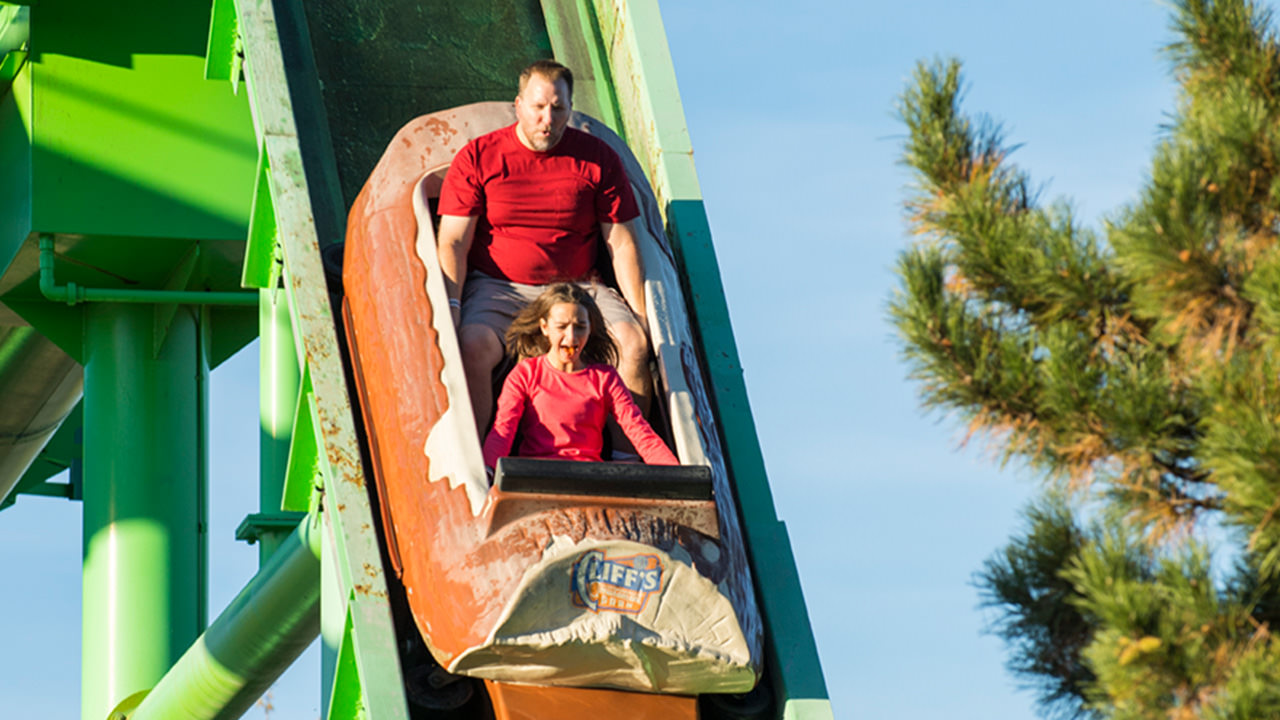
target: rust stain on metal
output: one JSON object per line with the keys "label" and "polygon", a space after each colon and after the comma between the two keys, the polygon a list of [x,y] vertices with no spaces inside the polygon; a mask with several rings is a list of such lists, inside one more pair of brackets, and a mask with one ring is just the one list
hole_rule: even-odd
{"label": "rust stain on metal", "polygon": [[[365,484],[365,479],[362,473],[354,470],[340,474],[344,481],[350,483],[363,491]],[[327,453],[329,461],[331,467],[342,467],[346,466],[346,457],[344,453],[331,451]]]}
{"label": "rust stain on metal", "polygon": [[447,142],[457,135],[458,131],[452,127],[450,123],[442,119],[436,118],[430,118],[425,123],[424,127],[441,141]]}

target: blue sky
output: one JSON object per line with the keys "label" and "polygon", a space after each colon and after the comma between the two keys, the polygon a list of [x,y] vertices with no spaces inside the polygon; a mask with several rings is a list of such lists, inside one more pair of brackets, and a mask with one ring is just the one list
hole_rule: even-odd
{"label": "blue sky", "polygon": [[[893,116],[894,103],[918,60],[955,55],[964,61],[969,85],[966,107],[1004,121],[1011,142],[1023,145],[1011,158],[1046,185],[1045,198],[1070,197],[1083,220],[1094,224],[1132,198],[1142,183],[1164,114],[1174,107],[1174,87],[1157,49],[1168,39],[1166,9],[1153,2],[968,2],[838,3],[797,0],[791,2],[665,3],[664,14],[745,373],[778,510],[790,530],[836,718],[1010,720],[1034,717],[1033,699],[1004,672],[1001,642],[985,634],[971,575],[1018,528],[1018,511],[1038,486],[1038,479],[1013,467],[1002,473],[980,442],[957,452],[961,431],[955,422],[922,414],[883,310],[895,283],[891,267],[906,241],[901,209],[909,176],[897,162],[904,130]],[[726,33],[709,44],[710,26]]]}
{"label": "blue sky", "polygon": [[[780,517],[788,524],[836,718],[1019,720],[1034,717],[1032,698],[1003,671],[1004,654],[998,640],[987,635],[970,576],[1018,527],[1018,510],[1038,487],[1038,479],[1014,467],[1001,471],[980,443],[959,451],[960,429],[952,421],[922,414],[883,310],[895,283],[891,266],[906,242],[901,207],[909,177],[896,163],[903,131],[892,110],[917,60],[953,55],[964,59],[969,86],[967,107],[1004,121],[1010,141],[1023,145],[1011,158],[1045,186],[1044,198],[1068,197],[1084,221],[1095,225],[1137,195],[1165,114],[1174,108],[1174,85],[1157,49],[1169,40],[1167,9],[1150,0],[899,2],[667,0],[662,9],[757,427]],[[80,515],[78,504],[26,496],[0,516],[0,564],[9,580],[0,596],[0,615],[8,619],[0,661],[0,684],[8,717],[72,718],[78,716]],[[224,606],[256,569],[256,549],[233,542],[234,527],[257,506],[256,343],[214,373],[212,398],[211,613]],[[318,660],[313,649],[281,680],[273,694],[273,720],[310,720],[318,716]]]}

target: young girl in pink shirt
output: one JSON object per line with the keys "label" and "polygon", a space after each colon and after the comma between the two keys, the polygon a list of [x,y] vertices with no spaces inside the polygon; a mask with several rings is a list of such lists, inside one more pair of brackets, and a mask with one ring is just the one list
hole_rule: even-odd
{"label": "young girl in pink shirt", "polygon": [[[587,291],[571,283],[555,283],[521,312],[507,331],[507,346],[520,360],[507,377],[498,401],[492,430],[485,441],[483,451],[485,465],[493,469],[498,458],[513,454],[524,457],[601,462],[605,421],[612,416],[647,464],[675,465],[679,462],[644,418],[613,366],[618,353],[595,303]],[[518,452],[512,453],[512,446],[518,432],[521,440]]]}

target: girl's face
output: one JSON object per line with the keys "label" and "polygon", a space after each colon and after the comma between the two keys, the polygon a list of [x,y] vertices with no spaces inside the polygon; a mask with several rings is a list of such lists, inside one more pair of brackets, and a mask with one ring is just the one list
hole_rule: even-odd
{"label": "girl's face", "polygon": [[586,344],[590,329],[590,321],[586,308],[575,303],[557,303],[551,307],[546,316],[540,320],[541,333],[549,339],[549,359],[557,365],[578,368],[582,367],[581,353]]}

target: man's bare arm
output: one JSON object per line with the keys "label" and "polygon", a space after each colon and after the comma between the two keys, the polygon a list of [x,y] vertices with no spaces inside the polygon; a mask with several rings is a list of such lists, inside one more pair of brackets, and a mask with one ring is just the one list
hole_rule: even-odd
{"label": "man's bare arm", "polygon": [[643,285],[643,265],[636,238],[633,220],[622,223],[601,223],[602,234],[611,256],[615,276],[622,296],[639,318],[643,327],[647,328],[647,315]]}
{"label": "man's bare arm", "polygon": [[463,216],[441,215],[437,237],[438,257],[451,307],[455,327],[460,322],[460,306],[451,301],[456,300],[460,302],[467,269],[467,258],[474,236],[478,220],[476,216]]}

